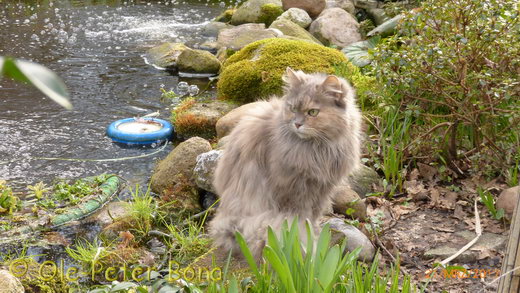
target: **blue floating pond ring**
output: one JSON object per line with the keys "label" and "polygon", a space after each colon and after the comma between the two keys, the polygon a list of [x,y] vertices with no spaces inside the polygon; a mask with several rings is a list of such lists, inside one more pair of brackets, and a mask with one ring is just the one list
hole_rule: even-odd
{"label": "blue floating pond ring", "polygon": [[131,145],[150,145],[156,143],[160,143],[164,141],[170,140],[173,134],[173,126],[167,121],[161,119],[144,117],[142,118],[128,118],[119,120],[112,123],[108,126],[106,133],[114,142]]}

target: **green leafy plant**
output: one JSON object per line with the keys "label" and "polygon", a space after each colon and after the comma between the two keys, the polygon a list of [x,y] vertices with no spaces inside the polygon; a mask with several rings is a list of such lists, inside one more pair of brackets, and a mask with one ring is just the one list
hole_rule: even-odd
{"label": "green leafy plant", "polygon": [[32,193],[28,194],[34,196],[35,198],[39,200],[43,198],[44,194],[48,193],[51,189],[42,182],[38,182],[37,184],[33,185],[28,185],[27,187]]}
{"label": "green leafy plant", "polygon": [[368,266],[358,262],[357,258],[361,249],[360,247],[350,253],[345,252],[345,244],[331,246],[331,236],[329,226],[325,225],[316,241],[309,223],[306,224],[307,243],[303,245],[300,238],[297,220],[294,220],[289,228],[286,222],[282,228],[278,237],[273,230],[269,227],[267,244],[263,252],[264,263],[258,265],[252,255],[242,235],[237,232],[236,237],[242,252],[256,280],[249,280],[248,291],[253,292],[414,292],[409,276],[402,278],[402,283],[400,287],[398,266],[394,267],[390,275],[385,277],[380,273],[377,260]]}
{"label": "green leafy plant", "polygon": [[18,197],[14,195],[12,189],[8,186],[4,180],[0,180],[0,214],[11,214],[15,211],[21,208],[21,202]]}
{"label": "green leafy plant", "polygon": [[25,82],[31,84],[54,101],[60,105],[67,109],[72,109],[72,105],[69,100],[69,95],[64,83],[55,73],[43,66],[32,62],[5,57],[0,56],[0,80],[4,75],[18,81]]}
{"label": "green leafy plant", "polygon": [[[490,167],[497,172],[503,172],[518,159],[520,144],[518,137],[520,130],[520,87],[518,83],[518,68],[520,64],[520,43],[517,38],[520,32],[518,2],[513,0],[498,1],[494,0],[424,0],[420,9],[407,12],[399,26],[401,35],[388,38],[374,50],[373,72],[392,94],[384,96],[384,103],[398,107],[401,112],[410,104],[418,106],[419,117],[410,133],[414,142],[408,149],[411,155],[429,160],[442,157],[450,168],[459,173],[464,172],[463,168],[470,160],[475,169]],[[466,161],[457,165],[462,160]]]}
{"label": "green leafy plant", "polygon": [[370,50],[374,49],[381,40],[380,36],[376,36],[364,41],[354,43],[342,49],[342,51],[351,63],[359,67],[363,67],[369,65],[372,61],[372,57],[369,53]]}
{"label": "green leafy plant", "polygon": [[497,210],[495,205],[495,201],[493,195],[490,194],[490,192],[479,187],[477,190],[478,193],[482,202],[486,207],[491,215],[494,219],[499,220],[503,218],[504,216],[504,209],[501,208]]}

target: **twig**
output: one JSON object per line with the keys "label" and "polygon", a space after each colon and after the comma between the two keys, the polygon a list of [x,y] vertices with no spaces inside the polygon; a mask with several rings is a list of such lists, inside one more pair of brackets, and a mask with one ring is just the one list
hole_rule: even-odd
{"label": "twig", "polygon": [[[397,264],[397,260],[388,250],[383,244],[378,237],[377,233],[372,223],[373,222],[369,222],[373,232],[374,232],[375,241],[377,246],[381,248],[385,253],[389,255],[393,262]],[[409,273],[399,264],[400,271],[405,275],[409,275]]]}
{"label": "twig", "polygon": [[453,255],[440,262],[440,264],[444,266],[452,260],[454,259],[471,247],[472,245],[476,243],[482,234],[482,230],[481,225],[479,214],[478,213],[477,202],[476,199],[474,204],[475,214],[475,230],[476,234],[477,234],[475,238],[463,247]]}
{"label": "twig", "polygon": [[148,235],[153,236],[160,236],[170,238],[172,238],[172,235],[156,230],[152,230],[148,232]]}

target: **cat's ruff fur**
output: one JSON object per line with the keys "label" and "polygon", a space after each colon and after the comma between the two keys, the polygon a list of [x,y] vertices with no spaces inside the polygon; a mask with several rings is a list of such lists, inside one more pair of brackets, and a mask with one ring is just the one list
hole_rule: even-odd
{"label": "cat's ruff fur", "polygon": [[[331,193],[336,184],[357,166],[360,158],[360,133],[361,115],[355,103],[354,89],[344,80],[333,76],[321,74],[306,74],[300,71],[295,72],[288,68],[284,78],[286,84],[283,98],[272,97],[269,101],[260,102],[244,116],[229,135],[224,152],[218,163],[215,173],[214,186],[220,197],[220,204],[215,217],[210,223],[210,234],[218,247],[241,254],[235,239],[235,232],[240,231],[247,242],[255,257],[259,258],[267,236],[266,228],[269,224],[277,231],[285,219],[291,220],[297,215],[302,233],[305,220],[309,220],[315,230],[318,231],[318,220],[326,208],[330,206]],[[319,113],[315,117],[310,115],[309,109],[318,109]]]}

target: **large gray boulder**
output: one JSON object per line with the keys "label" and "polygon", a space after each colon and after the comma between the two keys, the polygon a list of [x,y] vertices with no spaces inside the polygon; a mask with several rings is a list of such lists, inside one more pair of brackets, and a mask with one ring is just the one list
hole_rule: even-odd
{"label": "large gray boulder", "polygon": [[172,69],[176,68],[178,56],[184,51],[190,49],[182,43],[173,43],[167,42],[152,48],[147,51],[145,57],[149,63],[165,69]]}
{"label": "large gray boulder", "polygon": [[309,31],[319,40],[325,45],[334,45],[342,48],[361,40],[361,36],[359,32],[359,24],[355,18],[351,14],[340,8],[330,8],[323,11],[320,15],[311,25]]}
{"label": "large gray boulder", "polygon": [[197,163],[197,156],[211,150],[211,144],[205,139],[198,137],[193,137],[181,143],[168,154],[165,159],[158,163],[152,175],[150,187],[154,193],[163,194],[171,192],[174,188],[176,184],[187,184],[195,186],[195,182],[192,178],[193,174],[193,169]]}
{"label": "large gray boulder", "polygon": [[321,45],[321,42],[318,40],[311,34],[303,28],[295,23],[289,20],[285,19],[278,19],[271,24],[270,29],[277,29],[282,32],[286,36],[290,36],[295,38],[299,40],[304,40],[313,42]]}
{"label": "large gray boulder", "polygon": [[177,58],[177,64],[179,71],[187,73],[199,73],[216,74],[219,72],[221,64],[219,60],[212,54],[208,51],[200,50],[188,49],[190,50],[184,50]]}
{"label": "large gray boulder", "polygon": [[276,37],[279,35],[274,31],[265,29],[265,24],[256,24],[250,23],[237,26],[232,28],[226,29],[221,30],[218,36],[217,40],[217,44],[219,48],[226,48],[235,51],[239,50],[251,43],[259,40]]}
{"label": "large gray boulder", "polygon": [[215,21],[213,21],[208,23],[203,27],[201,32],[203,36],[209,37],[216,38],[220,32],[221,30],[234,27],[231,25],[226,23]]}
{"label": "large gray boulder", "polygon": [[284,13],[278,17],[278,19],[286,19],[291,21],[303,28],[307,28],[312,23],[312,19],[311,18],[305,10],[298,8],[291,8],[287,10]]}
{"label": "large gray boulder", "polygon": [[324,9],[333,8],[340,8],[348,12],[353,15],[355,14],[355,7],[353,1],[349,0],[327,0],[326,3],[326,8]]}
{"label": "large gray boulder", "polygon": [[313,18],[317,17],[324,10],[326,6],[326,0],[282,0],[283,10],[287,10],[291,8],[299,8],[304,10]]}
{"label": "large gray boulder", "polygon": [[[238,25],[248,23],[262,23],[271,22],[283,12],[281,8],[282,4],[280,0],[248,0],[239,7],[232,15],[230,23],[234,25]],[[270,15],[274,13],[278,15]]]}

